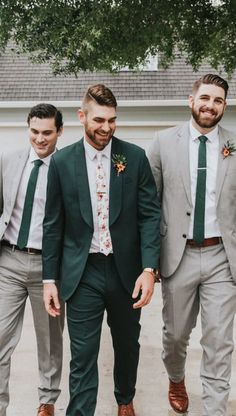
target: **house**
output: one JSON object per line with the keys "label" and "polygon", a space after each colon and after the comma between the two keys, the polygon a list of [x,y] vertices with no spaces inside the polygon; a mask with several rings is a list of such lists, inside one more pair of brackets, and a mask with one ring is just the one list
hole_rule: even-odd
{"label": "house", "polygon": [[[62,110],[64,116],[65,128],[63,136],[60,140],[60,147],[70,144],[82,136],[82,128],[77,118],[77,110],[80,105],[83,94],[89,85],[97,83],[103,83],[110,87],[118,100],[118,115],[116,136],[136,143],[146,148],[157,130],[176,125],[189,119],[189,111],[187,99],[194,81],[202,75],[210,72],[218,73],[208,65],[202,65],[198,72],[194,73],[192,67],[186,64],[183,58],[177,54],[175,61],[168,69],[164,69],[157,65],[139,72],[124,70],[114,74],[103,72],[94,73],[88,72],[82,72],[76,77],[72,75],[68,76],[54,76],[48,64],[35,65],[30,62],[26,55],[17,54],[9,48],[0,57],[0,143],[1,149],[23,146],[28,141],[26,120],[29,108],[40,102],[50,102]],[[229,81],[230,89],[228,100],[228,107],[222,123],[227,128],[236,130],[236,72]],[[222,76],[228,79],[223,71]]]}

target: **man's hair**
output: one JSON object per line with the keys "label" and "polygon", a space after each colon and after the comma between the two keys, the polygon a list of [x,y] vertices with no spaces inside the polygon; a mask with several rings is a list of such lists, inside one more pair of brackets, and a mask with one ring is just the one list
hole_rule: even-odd
{"label": "man's hair", "polygon": [[59,130],[63,125],[62,113],[54,106],[50,104],[45,103],[41,103],[31,108],[31,109],[28,115],[27,120],[28,125],[30,124],[30,120],[34,117],[36,117],[40,119],[45,119],[54,118],[57,131],[59,131]]}
{"label": "man's hair", "polygon": [[212,84],[222,88],[225,92],[225,99],[226,99],[229,86],[228,85],[227,81],[220,77],[220,76],[212,74],[206,74],[195,82],[193,85],[193,87],[192,91],[194,95],[198,90],[199,88],[202,84]]}
{"label": "man's hair", "polygon": [[98,105],[116,108],[117,106],[117,102],[115,97],[111,90],[109,88],[102,84],[97,84],[89,87],[83,98],[82,103],[82,109],[85,113],[86,112],[88,103],[92,101],[96,102]]}

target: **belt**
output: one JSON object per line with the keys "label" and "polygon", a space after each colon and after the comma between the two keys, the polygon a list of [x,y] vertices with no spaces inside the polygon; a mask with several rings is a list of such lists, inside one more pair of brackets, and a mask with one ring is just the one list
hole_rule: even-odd
{"label": "belt", "polygon": [[188,239],[186,243],[188,245],[193,248],[198,248],[207,247],[219,244],[223,243],[222,242],[222,238],[220,237],[210,237],[212,238],[208,238],[204,239],[202,243],[198,244],[192,239]]}
{"label": "belt", "polygon": [[98,258],[99,260],[99,258],[103,259],[113,256],[113,253],[110,253],[107,255],[104,254],[99,252],[94,252],[96,253],[89,253],[89,257],[94,258]]}
{"label": "belt", "polygon": [[5,246],[11,248],[12,252],[13,251],[17,250],[25,252],[29,254],[42,254],[42,250],[37,249],[33,248],[23,247],[25,248],[20,248],[16,245],[11,244],[7,241],[6,240],[2,240],[1,243],[2,246]]}

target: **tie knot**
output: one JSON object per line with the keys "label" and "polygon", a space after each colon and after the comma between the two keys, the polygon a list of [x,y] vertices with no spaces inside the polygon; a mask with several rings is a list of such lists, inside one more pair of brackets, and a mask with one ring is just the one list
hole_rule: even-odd
{"label": "tie knot", "polygon": [[204,135],[200,136],[198,138],[201,143],[207,143],[205,142],[209,139],[205,136]]}
{"label": "tie knot", "polygon": [[44,162],[40,159],[38,159],[34,161],[34,166],[36,167],[40,167],[43,163]]}

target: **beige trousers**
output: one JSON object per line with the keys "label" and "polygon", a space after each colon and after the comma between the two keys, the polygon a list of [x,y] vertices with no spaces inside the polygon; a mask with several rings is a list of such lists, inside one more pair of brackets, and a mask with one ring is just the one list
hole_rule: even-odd
{"label": "beige trousers", "polygon": [[177,270],[170,278],[162,279],[163,307],[163,318],[164,322],[163,333],[163,360],[170,379],[177,383],[185,377],[185,363],[188,343],[192,329],[195,327],[199,309],[201,317],[202,331],[201,343],[203,352],[200,372],[203,388],[202,401],[203,405],[202,416],[225,416],[230,386],[229,382],[231,373],[231,357],[233,350],[233,323],[236,310],[236,286],[231,275],[229,265],[223,245],[219,245],[203,248],[191,248],[187,246],[181,262]]}
{"label": "beige trousers", "polygon": [[[54,403],[60,393],[59,387],[62,367],[62,334],[64,322],[64,307],[62,316],[58,318],[49,317],[44,307],[43,300],[42,268],[41,255],[30,254],[16,250],[13,252],[9,247],[2,247],[0,254],[0,416],[6,416],[6,411],[9,401],[9,384],[11,356],[20,339],[22,329],[25,306],[28,296],[30,301],[32,310],[34,326],[37,342],[38,363],[40,383],[38,390],[40,403]],[[22,382],[24,382],[23,373],[22,367]]]}

